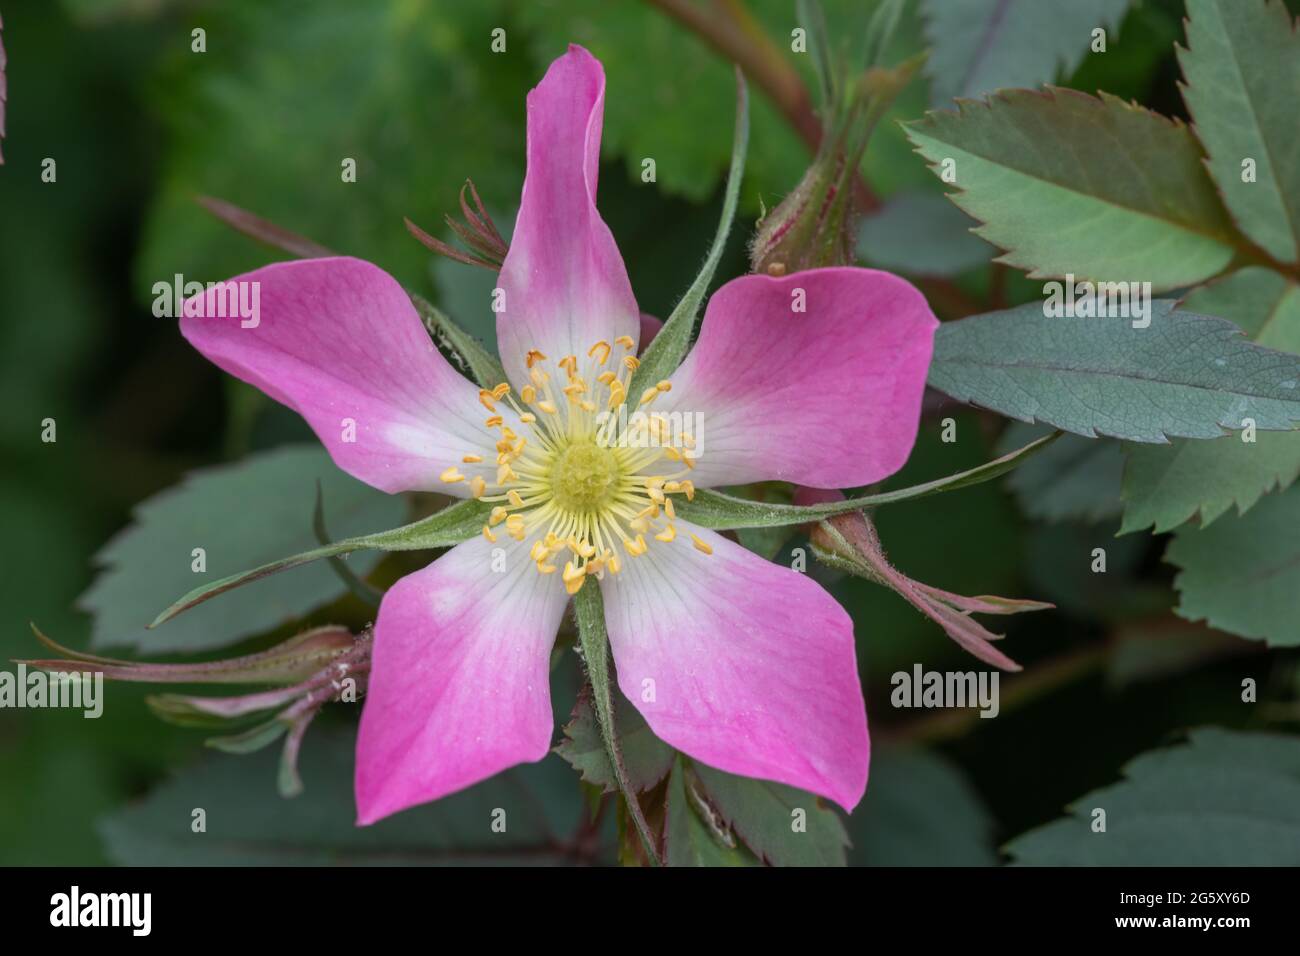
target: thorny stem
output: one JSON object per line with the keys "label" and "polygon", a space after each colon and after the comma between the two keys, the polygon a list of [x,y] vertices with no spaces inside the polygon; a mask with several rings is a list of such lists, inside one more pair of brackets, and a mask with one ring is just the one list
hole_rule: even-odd
{"label": "thorny stem", "polygon": [[[700,6],[688,0],[644,0],[698,36],[725,58],[737,64],[765,93],[814,154],[821,143],[824,131],[802,79],[741,0],[714,0],[709,6]],[[953,282],[943,279],[917,277],[916,283],[940,313],[954,319],[980,312],[979,304]],[[860,213],[867,214],[879,208],[881,203],[858,170],[853,180],[855,205]]]}

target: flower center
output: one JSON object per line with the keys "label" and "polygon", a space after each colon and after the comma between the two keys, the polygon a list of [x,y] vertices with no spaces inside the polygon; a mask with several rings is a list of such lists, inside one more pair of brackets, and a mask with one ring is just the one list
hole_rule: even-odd
{"label": "flower center", "polygon": [[[468,454],[440,474],[444,483],[468,482],[474,498],[496,503],[482,532],[487,541],[497,542],[500,525],[517,542],[532,540],[529,555],[541,575],[555,573],[563,556],[562,578],[569,594],[576,594],[587,575],[619,574],[623,554],[636,558],[648,551],[647,537],[668,544],[676,539],[674,495],[694,496],[694,486],[687,476],[695,466],[697,444],[678,413],[665,414],[649,410],[656,398],[672,389],[667,380],[644,390],[633,406],[626,391],[638,364],[633,340],[625,335],[614,342],[626,353],[612,364],[613,349],[607,341],[594,344],[583,361],[570,354],[547,370],[548,357],[533,349],[526,355],[530,381],[515,397],[506,383],[479,392],[479,401],[490,413],[484,425],[499,432],[495,465],[476,454]],[[518,434],[497,407],[505,402],[526,434]],[[694,547],[709,555],[711,546],[689,533]]]}
{"label": "flower center", "polygon": [[618,460],[611,449],[599,445],[590,437],[584,436],[566,445],[556,456],[550,472],[551,491],[556,506],[570,512],[600,512],[609,504],[616,494],[618,482],[622,476]]}

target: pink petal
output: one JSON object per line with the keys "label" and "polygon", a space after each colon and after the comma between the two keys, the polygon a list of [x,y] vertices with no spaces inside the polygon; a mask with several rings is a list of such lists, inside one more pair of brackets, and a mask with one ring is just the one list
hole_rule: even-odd
{"label": "pink petal", "polygon": [[[762,559],[720,535],[677,522],[678,538],[670,543],[653,542],[644,555],[626,560],[619,576],[606,575],[602,588],[619,685],[661,739],[708,765],[737,774],[774,780],[819,793],[851,811],[866,789],[870,749],[864,703],[857,670],[852,620],[830,595],[808,577]],[[714,550],[709,556],[694,548],[687,532],[694,533]]]}
{"label": "pink petal", "polygon": [[558,575],[538,575],[523,544],[504,547],[505,571],[493,571],[494,552],[504,546],[476,538],[459,545],[427,567],[398,581],[384,596],[376,623],[370,680],[358,737],[355,786],[359,825],[366,825],[406,808],[458,791],[518,763],[537,761],[547,754],[554,729],[549,687],[549,656],[568,599]]}
{"label": "pink petal", "polygon": [[640,316],[639,325],[640,336],[639,343],[639,352],[643,353],[645,349],[663,327],[663,321],[650,313],[642,312]]}
{"label": "pink petal", "polygon": [[595,204],[605,84],[602,65],[582,47],[570,46],[568,53],[556,60],[527,99],[527,173],[515,228],[499,279],[505,305],[498,317],[498,339],[506,372],[517,385],[527,382],[524,361],[527,350],[538,349],[555,362],[569,354],[583,358],[594,343],[622,336],[638,337],[639,315],[621,255]]}
{"label": "pink petal", "polygon": [[[180,324],[182,334],[210,361],[304,416],[342,470],[385,492],[434,489],[462,496],[470,495],[468,483],[444,484],[438,478],[444,469],[455,464],[467,477],[479,473],[492,480],[487,467],[495,460],[495,435],[482,424],[488,413],[478,402],[478,390],[451,367],[436,349],[401,285],[376,266],[350,257],[281,262],[234,278],[229,283],[258,283],[257,325],[246,328],[240,317],[217,317],[221,291],[214,289],[186,301]],[[473,468],[460,463],[466,453],[481,454],[487,464]],[[251,305],[252,285],[244,294]]]}
{"label": "pink petal", "polygon": [[[936,321],[922,294],[903,279],[877,270],[842,267],[804,271],[780,278],[750,274],[727,283],[709,300],[697,344],[672,378],[672,392],[655,408],[698,414],[702,438],[695,483],[703,487],[779,479],[822,487],[849,487],[873,483],[897,471],[908,458],[916,436]],[[806,312],[792,311],[801,296]]]}

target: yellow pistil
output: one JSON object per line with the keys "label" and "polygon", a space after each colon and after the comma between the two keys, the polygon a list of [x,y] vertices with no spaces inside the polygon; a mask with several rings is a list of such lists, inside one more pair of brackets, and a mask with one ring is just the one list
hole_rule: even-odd
{"label": "yellow pistil", "polygon": [[[675,417],[662,412],[635,412],[671,390],[673,384],[665,379],[629,398],[630,377],[639,369],[635,339],[622,335],[611,343],[604,341],[552,363],[540,349],[526,353],[527,379],[516,392],[506,382],[478,392],[479,403],[491,413],[484,426],[498,431],[483,445],[495,447],[495,472],[480,467],[468,478],[454,465],[440,473],[445,483],[468,482],[470,493],[493,506],[481,531],[486,541],[496,543],[502,526],[511,540],[522,544],[538,574],[559,574],[569,594],[575,594],[589,576],[619,575],[626,561],[646,554],[651,547],[670,545],[679,535],[674,495],[694,496],[694,485],[686,478],[692,465],[694,441],[675,432]],[[484,465],[485,452],[462,455],[463,465]],[[712,550],[693,534],[693,546],[707,554]],[[505,423],[507,418],[519,425],[520,435]],[[625,351],[615,360],[615,345]]]}

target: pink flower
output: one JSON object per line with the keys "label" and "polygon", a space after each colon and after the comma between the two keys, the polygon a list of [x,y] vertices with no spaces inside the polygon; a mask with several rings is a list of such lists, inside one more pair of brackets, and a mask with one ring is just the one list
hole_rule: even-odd
{"label": "pink flower", "polygon": [[[670,382],[628,396],[641,322],[622,259],[594,204],[605,87],[603,69],[587,51],[575,46],[553,64],[527,100],[528,166],[516,228],[499,280],[498,338],[509,383],[483,391],[460,376],[436,350],[400,284],[373,265],[346,257],[274,264],[239,278],[260,283],[261,317],[256,325],[184,314],[181,331],[210,361],[304,415],[342,469],[384,491],[433,490],[496,503],[482,536],[464,542],[387,591],[377,616],[370,683],[358,740],[355,795],[362,825],[468,786],[515,764],[545,757],[554,733],[548,661],[569,597],[591,576],[600,582],[619,685],[661,739],[711,767],[809,789],[851,810],[866,789],[870,744],[849,616],[816,582],[677,517],[674,504],[700,488],[776,479],[820,487],[858,486],[882,480],[903,465],[914,442],[936,321],[920,293],[898,277],[862,268],[826,268],[780,278],[752,275],[730,281],[711,297],[696,344]],[[672,412],[701,415],[701,439],[667,434]],[[600,413],[620,407],[660,416],[609,420]]]}

